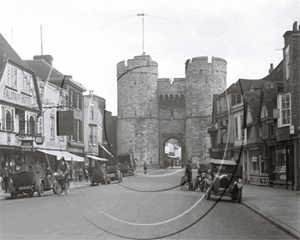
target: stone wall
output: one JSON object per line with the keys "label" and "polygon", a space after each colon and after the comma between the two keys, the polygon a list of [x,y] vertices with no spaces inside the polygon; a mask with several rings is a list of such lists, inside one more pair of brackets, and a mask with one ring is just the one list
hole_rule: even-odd
{"label": "stone wall", "polygon": [[206,163],[209,159],[208,150],[210,146],[210,138],[207,130],[211,125],[212,106],[213,100],[213,94],[221,94],[226,88],[226,61],[220,58],[212,57],[212,63],[208,62],[208,57],[198,57],[187,61],[186,64],[186,144],[187,158],[193,161],[193,163]]}
{"label": "stone wall", "polygon": [[117,125],[118,131],[117,135],[118,155],[132,150],[133,157],[141,164],[145,161],[149,163],[158,164],[158,153],[159,131],[158,110],[157,87],[157,78],[158,72],[157,67],[157,63],[151,60],[151,57],[147,55],[141,55],[127,61],[127,66],[124,61],[117,64],[118,87],[118,121]]}

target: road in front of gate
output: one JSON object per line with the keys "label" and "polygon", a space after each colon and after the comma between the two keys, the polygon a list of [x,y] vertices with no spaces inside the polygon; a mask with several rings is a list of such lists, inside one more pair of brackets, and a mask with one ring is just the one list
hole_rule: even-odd
{"label": "road in front of gate", "polygon": [[114,182],[110,184],[91,187],[87,185],[72,189],[68,195],[57,196],[50,192],[45,192],[45,197],[34,197],[22,196],[15,200],[7,199],[0,201],[1,219],[0,226],[1,230],[0,239],[109,239],[149,239],[153,238],[174,239],[294,239],[289,235],[242,204],[233,203],[226,197],[218,202],[216,197],[209,201],[203,198],[203,193],[198,191],[194,192],[181,191],[179,187],[173,188],[180,183],[183,172],[174,173],[180,169],[169,169],[161,171],[150,171],[148,176],[139,175],[135,177],[124,177],[122,184]]}

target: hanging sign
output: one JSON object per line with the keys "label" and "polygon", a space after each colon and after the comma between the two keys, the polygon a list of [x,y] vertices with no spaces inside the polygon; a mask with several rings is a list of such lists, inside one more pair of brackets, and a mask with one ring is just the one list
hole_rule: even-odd
{"label": "hanging sign", "polygon": [[27,151],[34,152],[34,149],[33,140],[21,140],[21,150],[23,151]]}

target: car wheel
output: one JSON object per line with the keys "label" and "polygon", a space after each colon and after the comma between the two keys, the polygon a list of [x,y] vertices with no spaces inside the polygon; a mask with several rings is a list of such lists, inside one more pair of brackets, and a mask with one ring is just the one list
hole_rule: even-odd
{"label": "car wheel", "polygon": [[189,182],[186,182],[183,186],[183,190],[186,191],[190,190],[189,189]]}
{"label": "car wheel", "polygon": [[44,186],[42,182],[40,182],[38,189],[38,194],[41,198],[44,194]]}
{"label": "car wheel", "polygon": [[205,196],[207,200],[210,200],[211,194],[211,190],[207,190]]}
{"label": "car wheel", "polygon": [[18,196],[17,195],[14,191],[12,192],[11,193],[11,198],[14,199]]}
{"label": "car wheel", "polygon": [[69,182],[66,182],[65,185],[65,194],[67,195],[69,192],[69,185],[70,187]]}
{"label": "car wheel", "polygon": [[62,194],[61,193],[61,187],[59,183],[55,182],[54,187],[55,190],[53,191],[58,195]]}

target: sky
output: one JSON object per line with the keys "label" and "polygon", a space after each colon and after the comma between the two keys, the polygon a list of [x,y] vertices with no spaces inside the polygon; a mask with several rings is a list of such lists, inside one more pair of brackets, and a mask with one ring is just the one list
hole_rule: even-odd
{"label": "sky", "polygon": [[[74,80],[80,82],[87,90],[86,95],[91,89],[97,95],[106,99],[106,109],[117,116],[117,87],[116,64],[121,61],[130,59],[143,53],[142,35],[142,17],[137,14],[144,13],[144,52],[158,63],[158,78],[180,78],[185,77],[185,69],[184,65],[187,59],[200,56],[212,56],[224,58],[227,62],[227,87],[236,82],[239,78],[254,79],[260,79],[267,75],[272,62],[275,68],[283,58],[283,34],[287,31],[292,29],[293,21],[300,21],[300,0],[254,0],[250,1],[232,0],[165,1],[161,0],[141,1],[114,1],[88,0],[82,1],[56,0],[32,0],[22,1],[1,1],[0,32],[12,46],[23,60],[30,60],[35,55],[41,55],[41,43],[44,54],[49,54],[53,56],[53,66],[64,75],[72,75]],[[42,27],[42,42],[41,39],[41,25]]]}

